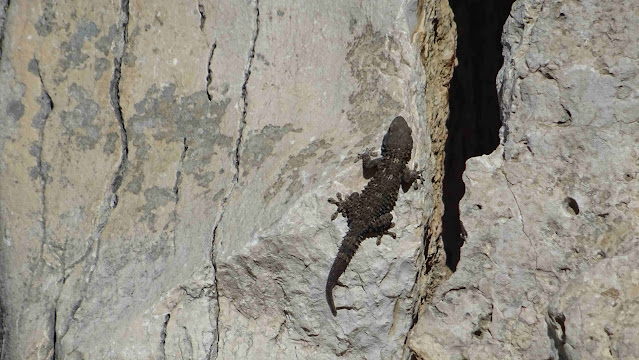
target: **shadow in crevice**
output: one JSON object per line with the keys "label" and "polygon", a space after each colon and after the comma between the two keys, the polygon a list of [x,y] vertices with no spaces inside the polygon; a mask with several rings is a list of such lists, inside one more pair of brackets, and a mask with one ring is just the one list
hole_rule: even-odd
{"label": "shadow in crevice", "polygon": [[443,183],[443,196],[444,208],[442,237],[447,258],[446,264],[451,270],[455,271],[460,258],[460,251],[464,241],[464,230],[460,220],[459,203],[465,192],[465,188],[462,178],[466,160],[473,157],[491,153],[499,144],[500,113],[496,85],[496,76],[503,63],[501,40],[502,28],[507,18],[514,0],[450,0],[450,5],[454,13],[458,36],[457,53],[458,65],[455,69],[450,86],[450,114],[447,122],[448,136],[445,151],[445,173]]}

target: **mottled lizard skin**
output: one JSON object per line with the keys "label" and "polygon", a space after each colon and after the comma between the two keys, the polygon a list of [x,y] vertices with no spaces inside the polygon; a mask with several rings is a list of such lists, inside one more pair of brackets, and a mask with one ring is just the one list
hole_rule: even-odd
{"label": "mottled lizard skin", "polygon": [[372,152],[368,149],[357,158],[362,159],[364,172],[374,174],[361,193],[355,192],[345,198],[338,192],[337,199],[327,199],[332,204],[337,205],[337,209],[332,217],[333,221],[340,212],[346,218],[349,229],[343,240],[329,273],[326,288],[326,295],[327,301],[333,315],[337,314],[333,298],[333,289],[338,283],[338,279],[345,271],[355,253],[364,239],[376,237],[378,246],[383,235],[396,236],[393,232],[389,231],[394,225],[391,212],[395,206],[400,186],[407,190],[416,180],[421,179],[421,172],[409,169],[407,165],[410,159],[413,145],[412,131],[403,117],[398,116],[392,122],[383,139],[380,158],[371,159]]}

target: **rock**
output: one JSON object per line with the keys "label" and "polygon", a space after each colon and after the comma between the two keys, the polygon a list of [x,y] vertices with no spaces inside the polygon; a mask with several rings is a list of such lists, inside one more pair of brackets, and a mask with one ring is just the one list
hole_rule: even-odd
{"label": "rock", "polygon": [[[636,46],[638,24],[632,1],[579,4],[554,1],[516,1],[504,29],[504,65],[497,80],[503,121],[500,146],[491,154],[468,160],[464,174],[466,193],[460,205],[461,221],[467,234],[457,271],[438,288],[432,302],[424,307],[407,343],[417,356],[425,359],[582,358],[637,358],[635,346],[624,342],[624,336],[633,337],[638,328],[632,315],[610,312],[596,313],[611,303],[598,295],[612,288],[619,290],[619,309],[633,309],[636,305],[630,293],[633,274],[625,265],[635,257],[602,260],[624,249],[636,251],[633,230],[639,223],[637,175],[639,167],[636,145],[639,133],[637,87],[639,83]],[[576,329],[581,323],[576,304],[587,304],[592,317],[592,328]],[[606,339],[605,322],[613,323],[618,318],[622,325],[610,330],[617,338]],[[599,274],[608,274],[609,284],[587,279],[599,278]]]}
{"label": "rock", "polygon": [[[465,241],[456,268],[447,268],[442,230],[445,160],[454,150],[446,150],[449,88],[456,60],[456,31],[448,1],[343,2],[225,1],[99,1],[82,3],[45,0],[32,2],[0,0],[0,357],[4,359],[153,359],[176,358],[211,359],[365,358],[374,359],[637,358],[637,258],[639,139],[638,21],[634,0],[583,2],[517,0],[502,34],[505,60],[497,81],[502,124],[497,150],[469,160],[463,174],[466,190],[459,211]],[[378,148],[392,118],[403,115],[412,127],[415,146],[411,162],[425,169],[426,184],[401,195],[393,213],[398,240],[365,241],[334,291],[339,315],[332,317],[324,295],[325,280],[347,226],[343,217],[330,221],[334,206],[325,201],[337,193],[360,191],[366,184],[356,155],[368,147]]]}
{"label": "rock", "polygon": [[193,3],[125,1],[84,3],[44,1],[2,3],[0,17],[2,53],[0,66],[0,187],[2,359],[183,358],[268,358],[401,357],[405,336],[412,323],[412,296],[429,185],[402,195],[394,212],[398,242],[387,239],[378,247],[372,239],[363,245],[342,280],[348,287],[336,289],[336,302],[345,308],[333,319],[324,296],[325,280],[345,230],[345,219],[329,220],[334,208],[326,200],[337,192],[361,191],[366,182],[355,159],[367,147],[379,148],[390,121],[399,114],[409,119],[415,137],[414,162],[429,168],[428,137],[424,129],[424,81],[417,48],[411,41],[416,6],[399,2],[362,6],[359,2],[306,4],[198,1]]}
{"label": "rock", "polygon": [[623,252],[616,256],[602,260],[586,272],[575,279],[564,284],[550,303],[546,319],[553,346],[553,357],[567,359],[629,359],[639,357],[639,347],[636,341],[639,331],[639,302],[636,297],[639,290],[639,271],[636,267],[638,251],[636,240],[630,253]]}

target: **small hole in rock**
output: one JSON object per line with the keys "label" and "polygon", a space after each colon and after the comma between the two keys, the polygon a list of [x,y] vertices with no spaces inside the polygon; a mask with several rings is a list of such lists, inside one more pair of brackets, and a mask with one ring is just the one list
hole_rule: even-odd
{"label": "small hole in rock", "polygon": [[570,197],[568,197],[564,200],[564,204],[567,211],[573,215],[578,215],[580,211],[579,208],[578,204],[576,200]]}

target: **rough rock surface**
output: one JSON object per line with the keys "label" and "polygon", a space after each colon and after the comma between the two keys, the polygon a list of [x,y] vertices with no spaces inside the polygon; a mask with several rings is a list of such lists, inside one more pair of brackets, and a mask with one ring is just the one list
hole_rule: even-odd
{"label": "rough rock surface", "polygon": [[[634,0],[516,0],[504,29],[504,65],[497,80],[503,124],[498,147],[492,154],[468,160],[464,176],[466,191],[459,212],[467,235],[455,273],[446,268],[442,228],[449,85],[456,60],[456,30],[448,0],[306,2],[266,1],[141,1],[0,0],[0,359],[237,359],[342,358],[503,359],[639,359],[639,272],[639,200],[639,17]],[[421,165],[428,180],[420,190],[400,195],[394,211],[398,241],[365,241],[334,292],[339,316],[332,317],[323,293],[327,274],[346,229],[345,220],[329,221],[334,208],[325,200],[338,192],[360,191],[365,184],[356,155],[368,147],[378,148],[390,121],[399,114],[409,120],[414,139],[413,161]]]}
{"label": "rough rock surface", "polygon": [[467,235],[456,272],[439,287],[431,303],[424,307],[409,337],[408,345],[418,357],[426,359],[571,359],[638,358],[637,271],[638,252],[639,200],[639,64],[639,15],[634,1],[556,1],[516,0],[504,29],[504,65],[498,78],[502,115],[501,145],[492,154],[468,160],[464,178],[467,192],[460,205],[461,219]]}
{"label": "rough rock surface", "polygon": [[425,128],[424,80],[417,46],[410,41],[417,5],[400,1],[365,4],[357,1],[298,3],[279,1],[93,1],[15,1],[0,1],[0,194],[1,346],[3,359],[27,359],[300,358],[396,358],[402,355],[405,337],[412,322],[412,294],[430,185],[401,196],[394,212],[398,241],[365,242],[342,279],[347,287],[335,289],[336,302],[347,307],[334,319],[325,301],[323,284],[346,227],[345,220],[329,221],[333,209],[326,199],[338,192],[360,191],[365,183],[355,156],[369,146],[378,148],[391,120],[399,114],[409,119],[416,145],[412,159],[428,169],[429,140]]}
{"label": "rough rock surface", "polygon": [[636,341],[639,337],[639,270],[636,265],[639,247],[635,238],[633,243],[617,255],[603,260],[574,280],[567,282],[553,299],[549,307],[546,319],[553,342],[553,357],[569,359],[633,359],[639,352],[639,343]]}

